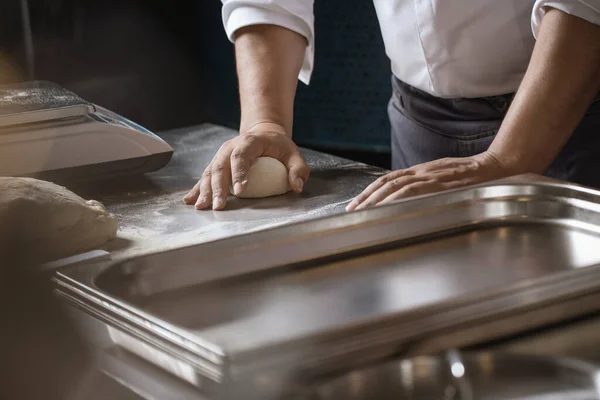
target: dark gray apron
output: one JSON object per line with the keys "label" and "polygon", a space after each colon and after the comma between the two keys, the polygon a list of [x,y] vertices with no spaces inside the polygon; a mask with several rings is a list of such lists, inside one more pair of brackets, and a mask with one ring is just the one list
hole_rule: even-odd
{"label": "dark gray apron", "polygon": [[[494,138],[511,103],[514,94],[472,99],[440,99],[404,83],[392,77],[393,94],[388,106],[388,112],[392,130],[392,169],[404,169],[422,163],[445,157],[467,157],[483,152],[488,148]],[[590,186],[600,187],[600,94],[595,100],[563,149],[547,171],[548,176]]]}

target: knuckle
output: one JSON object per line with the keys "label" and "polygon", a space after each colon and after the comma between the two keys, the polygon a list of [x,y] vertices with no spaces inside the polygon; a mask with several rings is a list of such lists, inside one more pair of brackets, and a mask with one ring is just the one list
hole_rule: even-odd
{"label": "knuckle", "polygon": [[238,176],[245,175],[247,171],[247,168],[243,165],[239,165],[232,171],[232,175],[237,177]]}
{"label": "knuckle", "polygon": [[210,183],[212,178],[212,174],[210,172],[202,174],[202,177],[199,182],[199,187],[203,189],[205,189],[207,185],[210,186]]}
{"label": "knuckle", "polygon": [[230,141],[226,141],[226,142],[222,144],[219,148],[218,152],[217,152],[218,154],[221,153],[230,151],[230,145],[231,147]]}
{"label": "knuckle", "polygon": [[448,170],[443,172],[443,174],[447,176],[447,179],[455,179],[460,173],[460,171],[456,169],[450,169]]}
{"label": "knuckle", "polygon": [[233,176],[233,183],[240,180],[246,176],[246,170],[242,169],[238,169],[238,170],[233,171],[232,178]]}
{"label": "knuckle", "polygon": [[457,174],[466,174],[473,171],[474,169],[472,165],[468,164],[464,165],[462,165],[457,168]]}
{"label": "knuckle", "polygon": [[389,174],[387,174],[378,178],[377,181],[381,184],[386,184],[390,182],[392,178],[391,177]]}
{"label": "knuckle", "polygon": [[240,137],[240,141],[246,146],[250,146],[254,144],[258,141],[260,140],[261,136],[255,133],[248,133]]}
{"label": "knuckle", "polygon": [[402,185],[401,184],[398,180],[390,180],[383,186],[387,189],[395,189]]}
{"label": "knuckle", "polygon": [[244,152],[238,149],[232,152],[231,157],[232,161],[236,161],[238,162],[243,161],[243,160],[245,156]]}
{"label": "knuckle", "polygon": [[215,163],[212,167],[212,174],[222,174],[225,170],[225,166],[224,164],[219,162],[220,163]]}

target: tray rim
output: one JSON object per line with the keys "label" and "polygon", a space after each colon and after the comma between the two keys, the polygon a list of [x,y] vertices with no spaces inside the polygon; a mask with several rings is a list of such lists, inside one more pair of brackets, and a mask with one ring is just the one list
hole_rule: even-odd
{"label": "tray rim", "polygon": [[[575,270],[567,271],[544,277],[537,281],[530,280],[519,282],[519,285],[495,291],[491,297],[489,293],[477,292],[456,298],[442,305],[436,304],[420,308],[412,312],[411,319],[403,319],[402,324],[426,324],[428,319],[433,319],[428,313],[435,314],[436,325],[425,330],[405,330],[400,336],[394,328],[393,320],[398,317],[398,313],[386,317],[382,325],[392,325],[391,329],[381,329],[377,337],[369,337],[370,344],[366,349],[401,343],[423,334],[431,334],[438,330],[468,325],[489,318],[489,304],[501,302],[502,310],[495,310],[495,315],[504,315],[509,312],[526,312],[553,305],[561,301],[593,295],[597,297],[600,286],[600,263],[580,270],[586,273],[577,275]],[[268,362],[253,363],[253,353],[265,350],[272,354],[274,348],[284,352],[284,356],[290,356],[289,348],[312,338],[290,341],[252,351],[240,358],[233,359],[223,348],[219,348],[219,354],[213,353],[209,359],[148,329],[147,325],[127,320],[123,318],[119,319],[106,310],[95,308],[98,303],[93,297],[73,297],[71,287],[64,286],[57,289],[56,293],[74,305],[108,325],[131,335],[137,339],[185,362],[189,363],[200,376],[211,379],[218,383],[226,381],[233,374],[232,367],[242,370],[257,371],[263,370],[261,364],[268,364],[272,369],[280,365],[287,366],[285,357],[275,357],[271,354],[267,355]],[[342,358],[346,354],[353,354],[364,352],[364,336],[370,336],[361,332],[361,324],[348,335],[348,327],[343,328],[351,340],[341,344],[336,344],[337,340],[328,338],[321,342],[321,346],[333,346],[334,350],[321,357],[303,360],[302,365],[311,365],[319,362]],[[173,329],[170,333],[175,334],[180,330],[186,337],[189,333],[171,324]],[[578,285],[578,291],[574,293],[564,286]],[[530,301],[526,303],[514,300],[529,297]],[[154,320],[162,322],[149,314],[148,321]],[[192,338],[203,340],[198,336],[191,334]],[[334,334],[340,334],[343,329],[338,329]],[[356,350],[356,343],[360,344],[360,350]],[[557,296],[562,287],[564,292]],[[143,310],[138,316],[146,314]],[[472,317],[477,312],[477,318]],[[458,318],[465,315],[469,317]]]}

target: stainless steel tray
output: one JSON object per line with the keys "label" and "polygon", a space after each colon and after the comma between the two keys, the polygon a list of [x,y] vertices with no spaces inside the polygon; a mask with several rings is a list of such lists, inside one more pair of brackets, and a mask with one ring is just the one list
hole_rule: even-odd
{"label": "stainless steel tray", "polygon": [[[300,372],[349,368],[351,364],[386,357],[409,349],[414,342],[445,333],[447,347],[489,339],[499,334],[510,334],[600,309],[600,192],[529,175],[465,189],[417,198],[374,209],[335,216],[137,258],[115,264],[66,268],[57,274],[58,293],[110,325],[114,342],[144,357],[197,386],[276,373],[282,382]],[[491,323],[502,320],[502,327],[490,329]],[[447,335],[464,331],[470,335]]]}
{"label": "stainless steel tray", "polygon": [[421,357],[390,362],[352,371],[339,377],[310,386],[291,398],[299,400],[364,400],[368,399],[387,400],[407,400],[424,399],[447,400],[542,400],[600,400],[600,389],[597,382],[597,376],[600,371],[597,365],[572,359],[517,355],[504,353],[469,353],[463,354],[457,351],[449,351],[444,356],[434,357]]}

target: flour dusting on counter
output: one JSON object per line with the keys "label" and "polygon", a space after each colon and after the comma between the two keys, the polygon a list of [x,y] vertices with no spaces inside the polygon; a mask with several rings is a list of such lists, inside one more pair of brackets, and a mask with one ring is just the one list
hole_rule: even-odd
{"label": "flour dusting on counter", "polygon": [[199,211],[182,203],[182,198],[196,182],[221,144],[237,134],[233,130],[213,125],[202,126],[165,132],[160,135],[176,150],[174,156],[168,167],[135,180],[110,182],[81,189],[78,193],[90,194],[105,204],[109,211],[118,217],[120,222],[119,239],[106,248],[113,253],[113,259],[132,256],[197,244],[344,212],[346,204],[385,171],[356,162],[304,149],[303,154],[311,170],[311,176],[302,194],[289,193],[285,195],[261,199],[239,199],[231,197],[225,210],[216,212],[211,210]]}

